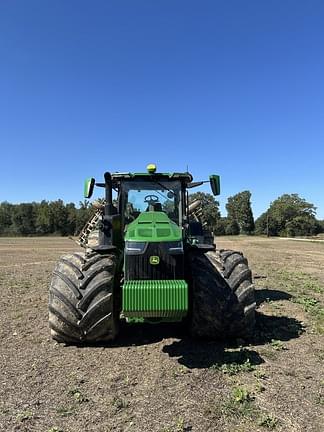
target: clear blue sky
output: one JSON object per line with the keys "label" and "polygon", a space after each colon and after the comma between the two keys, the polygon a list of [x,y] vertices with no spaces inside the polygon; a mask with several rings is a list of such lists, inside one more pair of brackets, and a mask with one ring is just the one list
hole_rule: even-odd
{"label": "clear blue sky", "polygon": [[161,171],[186,170],[187,164],[197,180],[204,179],[211,173],[220,173],[222,180],[222,210],[228,196],[245,189],[251,190],[255,217],[265,210],[270,202],[283,193],[298,193],[318,206],[318,217],[324,218],[324,4],[321,0],[270,0],[266,1],[220,0],[120,0],[110,1],[54,0],[1,0],[0,5],[0,108],[1,184],[0,201],[18,202],[56,198],[77,202],[82,199],[83,179],[89,175],[100,179],[104,171],[142,171],[148,162],[156,162]]}

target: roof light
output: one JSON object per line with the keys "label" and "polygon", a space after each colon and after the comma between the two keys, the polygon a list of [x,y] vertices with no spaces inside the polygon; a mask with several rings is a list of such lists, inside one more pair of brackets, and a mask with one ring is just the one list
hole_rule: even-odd
{"label": "roof light", "polygon": [[153,174],[155,173],[157,168],[155,164],[149,164],[148,163],[147,168],[148,173]]}

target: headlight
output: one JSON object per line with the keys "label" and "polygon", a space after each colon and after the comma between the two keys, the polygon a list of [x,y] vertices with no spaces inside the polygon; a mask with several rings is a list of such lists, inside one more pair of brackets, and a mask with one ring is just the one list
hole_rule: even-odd
{"label": "headlight", "polygon": [[171,254],[181,254],[184,252],[183,249],[183,242],[181,241],[178,241],[174,242],[168,242],[167,245],[168,252]]}
{"label": "headlight", "polygon": [[125,253],[128,255],[134,255],[143,254],[146,248],[147,244],[146,242],[127,241],[126,240],[125,249]]}

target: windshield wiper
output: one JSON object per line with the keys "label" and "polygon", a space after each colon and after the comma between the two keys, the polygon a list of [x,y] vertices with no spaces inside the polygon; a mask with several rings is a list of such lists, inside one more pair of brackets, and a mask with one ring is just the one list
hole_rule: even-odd
{"label": "windshield wiper", "polygon": [[156,180],[153,180],[153,182],[161,186],[162,188],[167,190],[173,194],[173,198],[175,196],[175,192],[173,191],[163,184]]}

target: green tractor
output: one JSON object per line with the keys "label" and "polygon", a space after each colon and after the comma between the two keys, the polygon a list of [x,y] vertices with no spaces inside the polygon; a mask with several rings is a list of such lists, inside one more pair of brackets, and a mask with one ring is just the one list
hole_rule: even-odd
{"label": "green tractor", "polygon": [[[84,252],[77,252],[61,257],[54,270],[49,292],[49,324],[52,336],[56,341],[71,344],[88,344],[114,340],[118,336],[119,322],[124,319],[127,323],[151,322],[184,322],[193,336],[217,339],[232,337],[243,338],[250,335],[254,328],[256,306],[251,273],[246,259],[242,253],[230,250],[216,249],[213,236],[208,235],[201,217],[200,202],[189,203],[188,189],[198,186],[205,182],[194,182],[191,173],[157,173],[155,164],[149,164],[145,173],[105,173],[103,183],[96,183],[94,178],[85,180],[85,198],[91,198],[95,186],[105,188],[105,198],[96,204],[96,212],[81,233],[80,244],[86,248]],[[219,175],[210,175],[210,183],[213,195],[220,195]],[[113,192],[117,198],[113,200]]]}

